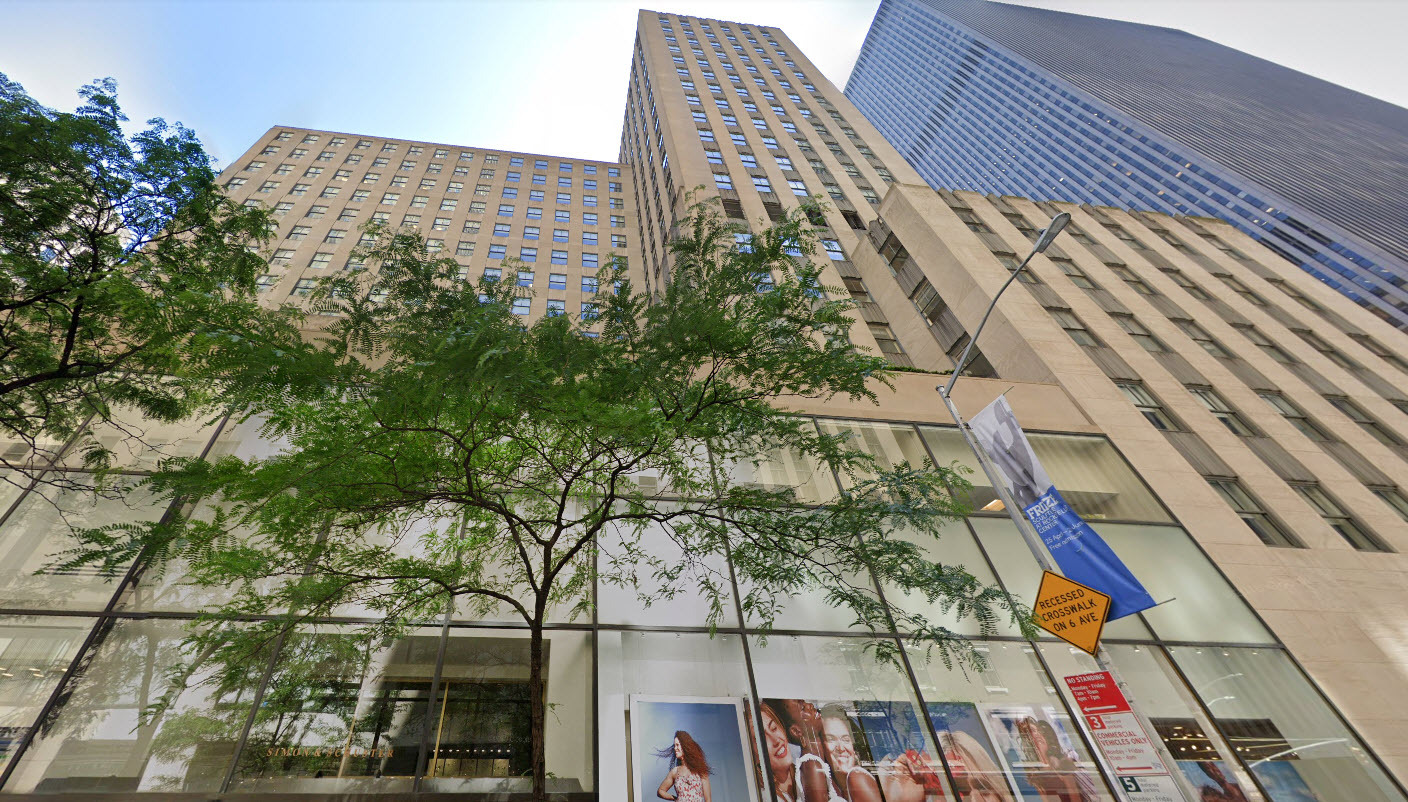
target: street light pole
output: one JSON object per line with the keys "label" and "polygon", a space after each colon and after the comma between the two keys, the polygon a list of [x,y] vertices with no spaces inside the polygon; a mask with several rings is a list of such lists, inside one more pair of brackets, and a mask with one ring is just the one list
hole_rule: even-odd
{"label": "street light pole", "polygon": [[[936,388],[967,446],[977,459],[1004,508],[1042,571],[1060,573],[1038,534],[1008,490],[1000,472],[976,439],[951,398],[951,390],[958,380],[981,332],[1002,295],[1036,254],[1044,252],[1070,221],[1070,214],[1063,212],[1054,216],[1047,227],[1040,232],[1031,250],[993,297],[960,357],[948,382]],[[1186,800],[1197,800],[1198,796],[1183,776],[1168,749],[1148,718],[1136,708],[1128,685],[1098,646],[1094,659],[1101,670],[1109,673],[1121,690]],[[1096,755],[1103,758],[1097,746]]]}

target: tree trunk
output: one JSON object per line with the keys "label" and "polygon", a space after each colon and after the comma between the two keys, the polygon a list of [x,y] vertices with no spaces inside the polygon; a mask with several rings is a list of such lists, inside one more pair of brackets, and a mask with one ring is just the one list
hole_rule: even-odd
{"label": "tree trunk", "polygon": [[545,729],[546,710],[545,687],[543,672],[543,632],[541,623],[535,623],[530,629],[530,688],[531,732],[532,798],[535,802],[543,802],[547,799],[546,790]]}

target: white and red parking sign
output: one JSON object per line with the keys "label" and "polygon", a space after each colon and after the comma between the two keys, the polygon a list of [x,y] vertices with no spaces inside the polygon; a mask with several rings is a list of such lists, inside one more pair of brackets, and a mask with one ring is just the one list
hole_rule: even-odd
{"label": "white and red parking sign", "polygon": [[1175,779],[1159,754],[1153,742],[1109,672],[1092,672],[1064,678],[1106,763],[1116,777],[1121,791],[1129,802],[1181,802],[1182,796]]}

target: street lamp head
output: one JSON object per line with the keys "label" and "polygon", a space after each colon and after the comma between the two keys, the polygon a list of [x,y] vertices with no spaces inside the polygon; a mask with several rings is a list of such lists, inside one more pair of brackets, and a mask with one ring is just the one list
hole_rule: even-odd
{"label": "street lamp head", "polygon": [[1070,214],[1063,212],[1054,216],[1048,226],[1040,232],[1033,249],[1034,253],[1044,252],[1047,248],[1070,221]]}

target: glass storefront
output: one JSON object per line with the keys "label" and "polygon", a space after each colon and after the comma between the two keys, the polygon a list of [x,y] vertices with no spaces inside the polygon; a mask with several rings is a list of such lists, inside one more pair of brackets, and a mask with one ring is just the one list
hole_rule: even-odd
{"label": "glass storefront", "polygon": [[[191,650],[183,638],[198,609],[221,601],[223,590],[184,585],[178,568],[123,577],[80,573],[33,574],[67,546],[64,525],[137,521],[161,515],[139,497],[97,501],[53,485],[25,494],[10,484],[0,506],[1,596],[16,613],[0,619],[0,709],[5,793],[420,794],[498,795],[527,792],[530,749],[529,632],[503,611],[456,610],[370,647],[348,633],[369,610],[349,607],[344,618],[311,621],[234,670]],[[710,762],[712,799],[724,801],[1099,802],[1127,799],[1105,764],[1063,678],[1096,670],[1093,659],[1050,637],[1029,643],[1006,621],[988,638],[969,641],[982,663],[964,667],[902,633],[861,631],[818,592],[781,600],[774,631],[761,633],[733,593],[727,561],[687,559],[664,531],[602,535],[599,561],[645,553],[683,576],[642,569],[635,579],[647,595],[667,580],[678,592],[645,605],[637,588],[600,583],[583,614],[554,613],[544,637],[548,789],[563,800],[649,800],[673,794],[666,779],[677,739],[701,750]],[[1104,650],[1200,802],[1292,802],[1403,799],[1400,791],[1219,572],[1102,437],[1034,434],[1031,439],[1070,499],[1164,604],[1106,627]],[[1040,573],[1012,525],[974,474],[973,517],[945,526],[938,540],[903,531],[891,533],[1029,603]],[[849,435],[887,464],[967,461],[954,429],[871,422],[818,421],[824,432]],[[164,453],[266,454],[273,450],[254,422],[160,433]],[[829,471],[783,454],[733,470],[737,481],[793,484],[819,500],[843,487]],[[845,579],[893,607],[973,637],[979,629],[922,597],[900,594],[862,574]],[[120,458],[133,472],[152,464],[149,452],[128,450]],[[724,591],[712,607],[702,589],[708,582]]]}

